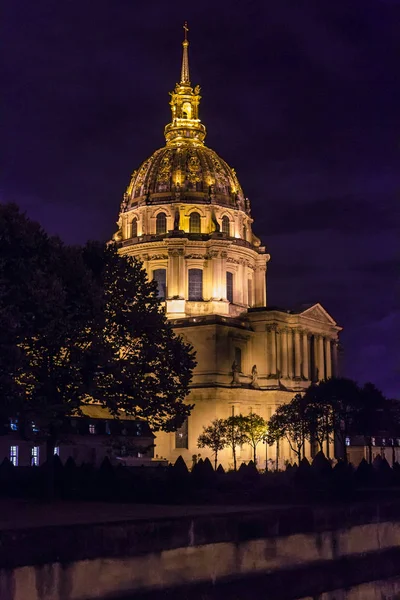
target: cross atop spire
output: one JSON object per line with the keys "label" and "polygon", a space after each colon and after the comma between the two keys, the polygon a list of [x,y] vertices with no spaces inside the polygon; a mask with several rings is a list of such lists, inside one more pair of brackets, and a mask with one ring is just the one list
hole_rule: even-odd
{"label": "cross atop spire", "polygon": [[183,26],[184,32],[184,39],[182,43],[183,47],[183,53],[181,73],[181,78],[180,85],[190,85],[189,69],[188,52],[189,40],[188,42],[187,35],[189,30],[186,20]]}

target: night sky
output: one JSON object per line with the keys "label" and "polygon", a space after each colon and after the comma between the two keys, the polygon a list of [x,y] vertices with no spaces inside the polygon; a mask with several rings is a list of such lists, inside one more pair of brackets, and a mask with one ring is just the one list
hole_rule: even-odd
{"label": "night sky", "polygon": [[169,94],[179,77],[183,20],[189,20],[191,81],[202,86],[201,119],[209,131],[205,142],[237,170],[240,183],[251,202],[255,233],[261,237],[271,255],[267,288],[269,304],[292,309],[303,303],[320,302],[344,328],[342,336],[344,374],[361,382],[372,379],[387,395],[400,398],[400,304],[399,297],[400,251],[399,153],[400,143],[400,1],[390,0],[341,0],[209,1],[198,2],[135,0],[3,0],[1,33],[3,49],[1,113],[2,135],[1,201],[15,201],[49,232],[59,234],[66,243],[83,243],[89,239],[108,240],[114,232],[120,201],[134,169],[155,150],[164,145],[163,128],[170,121]]}

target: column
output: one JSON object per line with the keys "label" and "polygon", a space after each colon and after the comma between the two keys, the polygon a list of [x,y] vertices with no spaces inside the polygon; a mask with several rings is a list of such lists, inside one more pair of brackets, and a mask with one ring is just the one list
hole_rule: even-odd
{"label": "column", "polygon": [[294,363],[293,342],[293,330],[289,328],[288,331],[288,338],[287,336],[288,344],[288,374],[289,378],[293,379],[294,375]]}
{"label": "column", "polygon": [[319,376],[319,380],[324,380],[325,378],[324,357],[324,340],[323,336],[319,336],[318,341],[318,362]]}
{"label": "column", "polygon": [[[177,248],[170,248],[168,251],[168,279],[167,283],[168,295],[169,298],[177,297],[179,294],[179,252]],[[186,297],[186,294],[183,296]]]}
{"label": "column", "polygon": [[331,346],[331,341],[329,338],[325,338],[325,348],[326,368],[326,372],[325,374],[327,379],[332,377],[332,367]]}
{"label": "column", "polygon": [[307,380],[311,379],[310,378],[309,367],[309,341],[308,332],[304,331],[303,330],[302,339],[302,376]]}
{"label": "column", "polygon": [[227,252],[223,250],[220,254],[220,283],[219,283],[221,298],[226,300],[227,293],[226,286],[226,272],[227,256]]}
{"label": "column", "polygon": [[[177,263],[178,271],[178,285],[177,283],[178,291],[178,296],[183,299],[186,297],[187,281],[186,265],[185,254],[184,249],[178,249],[178,259]],[[204,287],[204,281],[203,284]]]}
{"label": "column", "polygon": [[319,363],[318,356],[318,336],[314,334],[313,339],[313,372],[311,373],[312,381],[318,381],[320,377]]}
{"label": "column", "polygon": [[281,346],[281,334],[280,330],[276,327],[276,373],[280,378],[282,375],[282,365]]}
{"label": "column", "polygon": [[209,256],[211,260],[211,270],[212,274],[211,289],[211,300],[218,300],[221,298],[220,291],[220,265],[219,252],[214,250],[209,251]]}
{"label": "column", "polygon": [[276,375],[277,371],[277,366],[276,343],[276,329],[273,325],[269,330],[270,342],[269,346],[270,352],[270,370],[272,375]]}
{"label": "column", "polygon": [[332,363],[333,375],[334,377],[338,377],[339,373],[338,366],[338,344],[336,340],[333,342],[332,351]]}
{"label": "column", "polygon": [[295,359],[294,372],[296,380],[301,378],[301,354],[300,335],[300,331],[301,330],[297,329],[294,332],[294,347]]}
{"label": "column", "polygon": [[254,274],[254,303],[256,307],[262,307],[266,306],[266,265],[265,256],[263,256],[258,259]]}
{"label": "column", "polygon": [[288,331],[285,327],[281,332],[280,337],[281,342],[280,346],[281,362],[281,374],[282,378],[288,378]]}

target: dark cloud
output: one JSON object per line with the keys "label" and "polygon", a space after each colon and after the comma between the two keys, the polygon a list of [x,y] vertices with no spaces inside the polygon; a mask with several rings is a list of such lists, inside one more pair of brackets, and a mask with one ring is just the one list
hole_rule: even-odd
{"label": "dark cloud", "polygon": [[398,353],[398,319],[399,193],[400,86],[398,76],[400,2],[376,0],[299,0],[220,2],[205,0],[201,3],[118,0],[19,1],[5,0],[2,9],[3,66],[1,103],[3,156],[0,198],[17,202],[52,233],[58,233],[68,242],[84,242],[87,238],[108,239],[114,231],[120,200],[132,171],[163,142],[163,129],[169,118],[168,95],[179,75],[181,22],[189,20],[192,81],[204,89],[200,115],[208,130],[207,143],[235,168],[252,205],[255,227],[272,254],[268,286],[271,303],[291,307],[303,302],[321,301],[343,327],[346,373],[362,380],[373,378],[390,394],[398,393],[395,357]]}

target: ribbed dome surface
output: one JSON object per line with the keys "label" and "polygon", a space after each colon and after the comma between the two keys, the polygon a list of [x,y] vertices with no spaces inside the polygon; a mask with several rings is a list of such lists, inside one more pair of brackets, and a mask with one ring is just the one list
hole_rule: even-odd
{"label": "ribbed dome surface", "polygon": [[167,146],[156,151],[151,157],[144,161],[138,170],[134,172],[127,190],[126,201],[131,206],[143,199],[150,204],[157,204],[170,199],[196,203],[211,202],[224,205],[230,205],[245,211],[245,199],[234,170],[212,150],[205,146],[188,144],[176,147],[172,146]]}

